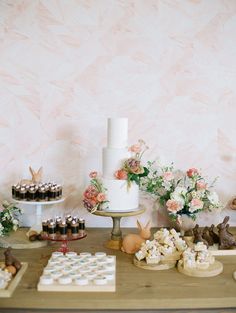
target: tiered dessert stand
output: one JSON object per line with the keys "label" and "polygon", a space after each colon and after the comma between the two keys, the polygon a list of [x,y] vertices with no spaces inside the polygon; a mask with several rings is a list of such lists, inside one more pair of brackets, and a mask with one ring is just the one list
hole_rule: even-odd
{"label": "tiered dessert stand", "polygon": [[101,211],[96,211],[92,214],[99,216],[107,217],[111,217],[113,222],[113,226],[111,234],[111,239],[107,241],[105,245],[106,247],[111,249],[120,250],[122,241],[122,232],[120,226],[120,221],[122,217],[126,217],[139,215],[145,212],[145,208],[137,208],[139,209],[125,212],[121,212]]}
{"label": "tiered dessert stand", "polygon": [[4,247],[5,248],[9,246],[10,246],[14,249],[24,249],[39,248],[47,245],[47,241],[35,241],[31,242],[28,237],[27,234],[32,230],[39,232],[41,232],[42,228],[42,215],[43,207],[50,205],[53,205],[61,203],[65,200],[65,198],[61,198],[61,199],[53,201],[26,201],[13,199],[16,203],[24,205],[31,205],[36,207],[36,216],[35,223],[31,226],[30,230],[27,228],[19,228],[16,232],[12,232],[10,236],[1,237],[0,240],[0,247]]}
{"label": "tiered dessert stand", "polygon": [[64,202],[65,198],[61,198],[61,199],[49,201],[28,201],[18,200],[14,199],[17,203],[27,205],[31,205],[36,207],[36,219],[35,223],[31,226],[30,230],[34,230],[40,232],[42,229],[42,210],[44,206],[52,205],[57,204]]}
{"label": "tiered dessert stand", "polygon": [[61,235],[57,235],[56,233],[55,237],[52,238],[47,235],[42,235],[43,240],[46,240],[54,242],[61,242],[61,247],[57,250],[64,253],[64,254],[70,251],[68,247],[68,242],[82,239],[86,237],[88,235],[85,233],[83,234],[79,234],[75,236],[70,235],[68,234],[67,236],[63,237]]}

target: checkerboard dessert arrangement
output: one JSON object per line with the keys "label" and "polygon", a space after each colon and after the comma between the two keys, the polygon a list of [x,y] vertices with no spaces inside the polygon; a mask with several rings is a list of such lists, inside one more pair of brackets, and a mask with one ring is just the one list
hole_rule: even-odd
{"label": "checkerboard dessert arrangement", "polygon": [[51,291],[74,292],[114,292],[116,289],[116,258],[112,255],[108,255],[104,252],[97,252],[94,254],[87,252],[83,252],[79,254],[75,252],[68,252],[64,254],[61,252],[53,252],[41,276],[37,287],[38,291]]}

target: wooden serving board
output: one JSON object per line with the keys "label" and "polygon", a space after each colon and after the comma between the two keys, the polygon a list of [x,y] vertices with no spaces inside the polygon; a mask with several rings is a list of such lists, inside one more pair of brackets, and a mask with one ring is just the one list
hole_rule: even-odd
{"label": "wooden serving board", "polygon": [[20,264],[22,264],[21,268],[17,273],[13,279],[11,280],[6,288],[7,289],[0,289],[0,298],[5,297],[11,297],[15,289],[19,283],[28,266],[28,263],[23,262]]}
{"label": "wooden serving board", "polygon": [[31,242],[27,236],[28,228],[19,228],[15,233],[13,230],[9,236],[1,237],[0,238],[0,247],[5,248],[10,247],[14,249],[30,249],[43,247],[47,246],[47,241],[37,241]]}
{"label": "wooden serving board", "polygon": [[183,268],[183,263],[179,261],[177,267],[179,272],[188,276],[197,277],[211,277],[219,275],[223,270],[223,265],[221,262],[217,261],[213,262],[215,263],[211,265],[207,268],[209,269],[189,269]]}
{"label": "wooden serving board", "polygon": [[60,285],[56,283],[55,283],[51,285],[44,285],[40,283],[38,283],[37,288],[38,291],[57,292],[115,292],[116,290],[115,281],[111,281],[104,285],[100,285],[102,286],[96,285],[92,285],[94,284],[90,283],[87,285],[83,286],[79,286],[73,283],[68,285]]}
{"label": "wooden serving board", "polygon": [[140,268],[147,270],[167,270],[175,267],[176,263],[176,260],[161,262],[157,264],[147,264],[146,261],[142,260],[140,261],[135,258],[137,257],[134,257],[133,261],[134,265]]}

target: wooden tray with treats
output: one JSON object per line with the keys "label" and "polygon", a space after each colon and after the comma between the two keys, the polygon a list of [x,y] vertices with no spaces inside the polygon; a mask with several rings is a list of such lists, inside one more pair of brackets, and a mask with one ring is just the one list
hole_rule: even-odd
{"label": "wooden tray with treats", "polygon": [[134,265],[140,268],[148,270],[167,270],[175,267],[176,263],[179,259],[181,254],[180,252],[176,252],[164,258],[158,263],[151,263],[153,264],[148,263],[144,260],[139,261],[135,256],[133,260]]}
{"label": "wooden tray with treats", "polygon": [[9,282],[5,289],[0,289],[0,298],[7,297],[11,297],[11,296],[19,283],[25,272],[28,266],[28,263],[22,262],[21,261],[21,265],[22,265],[20,269],[16,274]]}
{"label": "wooden tray with treats", "polygon": [[206,269],[189,268],[185,268],[184,269],[182,260],[181,259],[178,263],[177,268],[179,272],[188,276],[197,277],[211,277],[219,275],[223,270],[223,265],[221,262],[217,261],[216,261],[212,264]]}

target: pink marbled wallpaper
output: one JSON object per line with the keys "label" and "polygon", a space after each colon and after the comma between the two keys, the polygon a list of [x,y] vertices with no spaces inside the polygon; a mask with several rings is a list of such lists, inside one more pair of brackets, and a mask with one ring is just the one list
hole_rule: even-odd
{"label": "pink marbled wallpaper", "polygon": [[[145,157],[150,159],[160,156],[175,163],[176,167],[183,169],[193,166],[201,168],[210,178],[219,176],[217,189],[224,204],[236,193],[236,91],[236,0],[43,0],[0,0],[0,187],[0,199],[10,198],[9,186],[23,176],[28,177],[28,164],[36,168],[43,165],[45,178],[50,178],[63,182],[68,198],[60,208],[62,212],[79,211],[87,220],[87,225],[110,226],[111,220],[91,216],[81,208],[81,196],[89,170],[101,168],[101,148],[106,144],[106,118],[110,116],[127,116],[129,120],[129,138],[131,144],[139,138],[144,138],[151,148]],[[145,200],[147,210],[140,220],[151,218],[154,226],[157,222],[156,214],[153,210],[153,202]],[[29,223],[34,213],[32,206],[25,208],[24,223]],[[130,218],[122,221],[123,226],[133,226],[137,218]],[[53,214],[60,209],[51,207],[43,211],[45,215]],[[234,212],[230,212],[235,224]]]}

